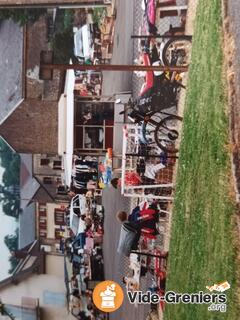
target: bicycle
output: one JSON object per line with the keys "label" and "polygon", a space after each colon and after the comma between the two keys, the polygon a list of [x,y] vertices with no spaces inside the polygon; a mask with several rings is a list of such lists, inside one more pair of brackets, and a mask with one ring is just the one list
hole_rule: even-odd
{"label": "bicycle", "polygon": [[[140,112],[142,111],[137,110],[137,101],[134,101],[130,98],[124,111],[120,112],[120,114],[125,114],[127,113],[128,119],[132,122],[140,125],[140,143],[147,145],[155,144],[161,149],[166,152],[171,153],[177,153],[179,150],[180,136],[179,131],[179,126],[182,121],[182,117],[161,111],[148,111],[145,113]],[[120,103],[122,101],[116,101],[116,103]]]}

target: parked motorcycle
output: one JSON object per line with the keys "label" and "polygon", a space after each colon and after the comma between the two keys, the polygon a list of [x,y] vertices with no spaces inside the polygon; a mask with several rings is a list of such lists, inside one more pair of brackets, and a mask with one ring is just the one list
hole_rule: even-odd
{"label": "parked motorcycle", "polygon": [[146,30],[149,34],[156,35],[158,30],[156,26],[155,27],[156,17],[156,7],[155,0],[143,0],[142,3],[142,8],[144,12],[144,16],[146,23],[147,30]]}
{"label": "parked motorcycle", "polygon": [[[178,132],[179,124],[182,120],[182,118],[170,113],[163,112],[163,110],[173,107],[177,105],[177,95],[181,87],[184,87],[179,80],[179,73],[161,72],[156,74],[152,71],[147,71],[145,74],[145,82],[141,89],[140,94],[136,100],[129,100],[127,108],[119,114],[128,113],[128,117],[131,121],[140,125],[141,126],[140,143],[145,144],[155,144],[163,150],[163,151],[171,153],[177,153],[179,148],[179,143],[180,137]],[[150,54],[149,46],[146,46],[143,51],[142,57],[144,65],[151,65],[154,63],[159,61],[159,56],[153,49]]]}
{"label": "parked motorcycle", "polygon": [[[137,104],[142,113],[150,111],[160,111],[164,109],[170,108],[177,105],[177,97],[178,93],[182,87],[184,87],[181,83],[181,78],[179,74],[175,73],[175,74],[168,72],[161,72],[155,73],[152,71],[147,71],[145,74],[145,81],[140,91],[140,95],[137,99]],[[153,60],[149,53],[145,52],[142,55],[143,64],[147,66],[157,63],[161,63],[161,62]]]}

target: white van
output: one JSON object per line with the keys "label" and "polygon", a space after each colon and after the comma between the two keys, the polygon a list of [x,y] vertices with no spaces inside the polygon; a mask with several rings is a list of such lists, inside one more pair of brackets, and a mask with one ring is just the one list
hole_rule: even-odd
{"label": "white van", "polygon": [[74,55],[83,59],[89,58],[92,57],[93,53],[93,39],[91,29],[91,25],[87,24],[86,24],[79,29],[75,28],[73,29],[74,35]]}
{"label": "white van", "polygon": [[79,233],[79,229],[82,229],[82,224],[84,224],[83,220],[80,219],[80,217],[86,213],[87,207],[86,200],[85,196],[81,195],[76,195],[76,196],[72,198],[70,206],[70,217],[69,226],[73,233],[76,235]]}

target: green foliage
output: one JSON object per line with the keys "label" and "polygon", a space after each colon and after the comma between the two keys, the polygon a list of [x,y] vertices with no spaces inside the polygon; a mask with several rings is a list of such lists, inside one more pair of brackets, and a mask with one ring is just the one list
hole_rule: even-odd
{"label": "green foliage", "polygon": [[[4,187],[11,187],[9,186],[19,185],[20,181],[20,158],[18,154],[14,153],[4,141],[5,140],[0,140],[0,165],[5,169],[3,175],[2,179]],[[17,218],[19,209],[20,203],[19,199],[16,199],[16,197],[10,193],[6,192],[0,196],[0,200],[3,206],[3,210],[6,215],[11,216]]]}
{"label": "green foliage", "polygon": [[74,14],[74,10],[66,9],[60,9],[62,10],[58,10],[57,13],[54,26],[55,32],[56,33],[60,33],[66,30],[71,31],[73,27]]}
{"label": "green foliage", "polygon": [[74,12],[75,11],[67,9],[69,10],[64,10],[64,14],[63,21],[64,30],[71,30],[73,26],[74,14]]}
{"label": "green foliage", "polygon": [[20,181],[20,159],[19,155],[13,152],[6,143],[2,140],[0,140],[0,162],[1,166],[5,169],[3,176],[3,182],[5,186],[18,185]]}
{"label": "green foliage", "polygon": [[1,9],[0,12],[0,20],[8,20],[8,19],[12,20],[22,26],[28,23],[33,23],[39,19],[42,15],[46,14],[47,10],[42,8],[38,8],[34,9],[25,8],[23,9]]}
{"label": "green foliage", "polygon": [[7,167],[10,162],[11,162],[13,153],[7,144],[1,139],[0,140],[0,161],[1,167],[2,165],[5,169]]}
{"label": "green foliage", "polygon": [[52,50],[53,48],[54,54],[54,62],[57,63],[69,63],[70,58],[72,58],[73,54],[73,48],[74,44],[73,35],[73,27],[74,11],[72,10],[66,9],[68,10],[58,10],[57,13],[55,24],[55,28],[53,36],[51,40]]}
{"label": "green foliage", "polygon": [[[8,235],[4,237],[4,242],[5,244],[8,248],[10,252],[18,249],[18,237],[19,239],[18,233],[18,229],[16,229],[14,235]],[[9,270],[8,271],[10,275],[13,272],[17,265],[19,261],[14,256],[10,256],[9,260],[10,264],[11,265]]]}
{"label": "green foliage", "polygon": [[20,181],[19,181],[20,163],[18,155],[17,157],[15,157],[17,156],[13,157],[12,161],[8,163],[8,165],[5,169],[3,176],[3,182],[5,186],[7,186],[18,185]]}
{"label": "green foliage", "polygon": [[2,207],[5,214],[9,216],[17,218],[19,214],[20,200],[13,197],[9,197],[7,202],[6,200],[5,200]]}
{"label": "green foliage", "polygon": [[98,26],[99,28],[101,23],[101,22],[103,19],[107,14],[107,9],[104,7],[100,7],[98,8],[94,8],[93,11],[93,22],[97,24]]}
{"label": "green foliage", "polygon": [[73,35],[72,30],[70,33],[68,30],[62,31],[64,32],[54,34],[54,36],[52,40],[52,45],[54,53],[54,62],[57,63],[69,63],[70,58],[72,58],[73,54],[73,45],[74,47]]}
{"label": "green foliage", "polygon": [[10,265],[10,269],[8,271],[9,275],[10,273],[11,275],[17,266],[19,262],[19,261],[16,257],[12,256],[11,255],[9,259]]}
{"label": "green foliage", "polygon": [[4,242],[7,247],[8,247],[9,251],[15,251],[18,247],[18,229],[16,229],[14,235],[6,235],[4,238]]}

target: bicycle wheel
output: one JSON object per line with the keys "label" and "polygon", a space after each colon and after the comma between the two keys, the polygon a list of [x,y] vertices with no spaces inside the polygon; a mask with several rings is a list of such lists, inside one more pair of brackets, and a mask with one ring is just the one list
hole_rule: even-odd
{"label": "bicycle wheel", "polygon": [[179,125],[182,120],[182,118],[178,116],[174,115],[170,115],[172,116],[168,116],[161,121],[156,127],[154,135],[156,144],[164,151],[170,153],[177,153],[179,150],[180,138],[179,129]]}
{"label": "bicycle wheel", "polygon": [[163,49],[162,56],[162,58],[164,65],[169,66],[188,66],[190,62],[191,56],[191,38],[187,37],[182,36],[182,37],[171,39],[167,42]]}
{"label": "bicycle wheel", "polygon": [[150,120],[151,118],[151,121],[143,122],[142,126],[141,127],[141,137],[140,141],[143,143],[144,143],[150,147],[154,146],[155,144],[155,139],[154,135],[155,135],[156,128],[161,121],[162,120],[161,113],[155,112],[157,113],[152,114]]}

